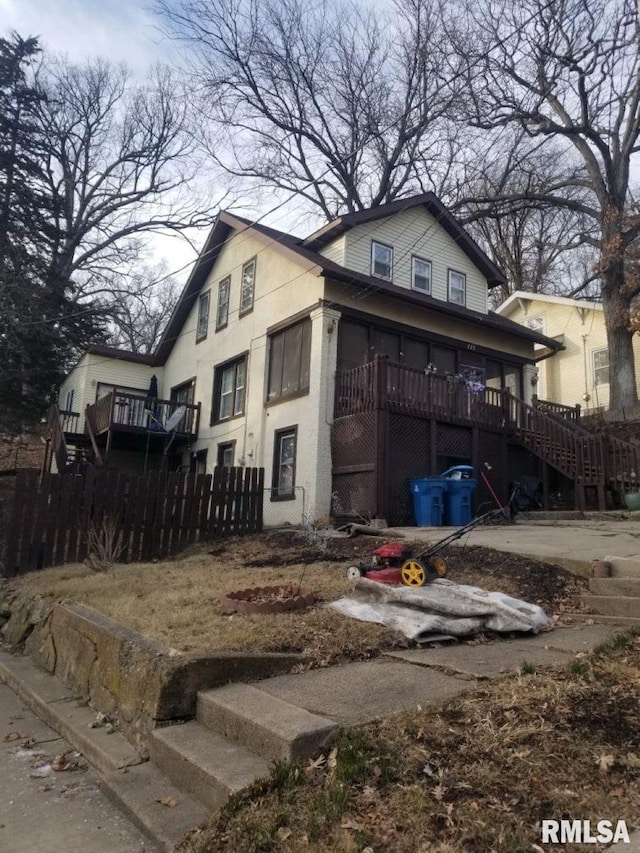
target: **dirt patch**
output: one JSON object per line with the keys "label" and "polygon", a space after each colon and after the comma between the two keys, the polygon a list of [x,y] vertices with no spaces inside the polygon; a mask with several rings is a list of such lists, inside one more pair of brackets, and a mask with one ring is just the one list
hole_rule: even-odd
{"label": "dirt patch", "polygon": [[[367,849],[404,853],[421,850],[436,853],[521,853],[540,849],[540,820],[565,818],[587,820],[625,820],[630,831],[640,812],[640,637],[630,635],[616,648],[575,661],[569,666],[503,679],[444,704],[343,732],[335,748],[305,765],[278,765],[269,780],[232,799],[208,827],[195,833],[183,848],[190,853],[243,850],[252,853],[260,851],[353,853]],[[559,851],[584,848],[571,844],[552,847]]]}
{"label": "dirt patch", "polygon": [[[131,628],[169,646],[185,651],[206,650],[293,652],[308,655],[313,666],[325,666],[344,661],[365,660],[389,649],[407,647],[405,638],[383,626],[352,620],[321,605],[351,591],[354,585],[344,577],[343,570],[351,564],[369,561],[373,550],[389,540],[370,537],[330,540],[325,551],[308,545],[299,531],[268,532],[209,546],[195,547],[178,559],[161,563],[121,565],[98,575],[85,566],[68,566],[27,574],[14,583],[24,590],[85,603]],[[576,594],[586,589],[586,581],[558,568],[531,559],[475,547],[450,548],[446,555],[450,579],[506,593],[542,605],[549,615],[563,614],[576,608]],[[267,615],[223,614],[221,599],[236,589],[271,585],[300,585],[315,595],[318,604],[304,611]]]}
{"label": "dirt patch", "polygon": [[272,586],[268,587],[255,587],[231,592],[221,599],[221,606],[224,613],[253,613],[260,614],[281,613],[305,609],[315,603],[315,596],[308,591],[292,586]]}

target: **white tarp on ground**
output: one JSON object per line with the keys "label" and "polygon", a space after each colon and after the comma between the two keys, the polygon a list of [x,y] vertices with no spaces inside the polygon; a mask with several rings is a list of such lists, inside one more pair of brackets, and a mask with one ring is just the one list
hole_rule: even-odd
{"label": "white tarp on ground", "polygon": [[423,587],[389,586],[362,578],[357,581],[353,594],[331,603],[330,607],[345,615],[364,621],[380,623],[399,631],[410,639],[419,642],[434,633],[462,636],[489,630],[500,632],[539,632],[553,629],[552,621],[541,608],[498,592],[488,592],[476,587],[458,584],[445,579],[436,579]]}

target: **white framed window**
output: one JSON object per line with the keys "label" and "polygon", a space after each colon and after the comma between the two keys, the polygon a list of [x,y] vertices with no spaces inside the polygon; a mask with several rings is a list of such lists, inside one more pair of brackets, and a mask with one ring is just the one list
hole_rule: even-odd
{"label": "white framed window", "polygon": [[608,348],[603,348],[592,352],[593,385],[597,386],[609,384],[609,355]]}
{"label": "white framed window", "polygon": [[412,289],[427,294],[431,294],[431,279],[432,273],[431,262],[416,256],[412,256]]}
{"label": "white framed window", "polygon": [[275,431],[274,440],[274,458],[271,500],[295,499],[296,448],[297,444],[297,426]]}
{"label": "white framed window", "polygon": [[208,291],[200,296],[198,306],[198,314],[196,336],[196,342],[199,342],[207,337],[209,316],[210,292]]}
{"label": "white framed window", "polygon": [[246,375],[246,355],[241,358],[215,369],[214,376],[214,402],[211,415],[210,425],[243,414],[245,405]]}
{"label": "white framed window", "polygon": [[448,301],[462,306],[466,305],[466,275],[460,272],[453,270],[449,270],[448,275]]}
{"label": "white framed window", "polygon": [[377,277],[390,281],[392,280],[393,264],[393,248],[377,241],[372,241],[371,248],[371,275]]}
{"label": "white framed window", "polygon": [[254,300],[256,261],[255,257],[243,265],[242,272],[240,305],[239,316],[249,313],[253,310]]}
{"label": "white framed window", "polygon": [[223,328],[228,324],[229,305],[229,301],[231,278],[232,277],[228,276],[220,282],[218,288],[218,299],[216,321],[216,331]]}
{"label": "white framed window", "polygon": [[74,389],[67,392],[65,400],[64,411],[69,412],[73,410],[74,393]]}

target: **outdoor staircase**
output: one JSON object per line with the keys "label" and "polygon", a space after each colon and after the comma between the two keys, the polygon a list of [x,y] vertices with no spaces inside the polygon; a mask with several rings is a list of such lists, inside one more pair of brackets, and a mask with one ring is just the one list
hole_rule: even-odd
{"label": "outdoor staircase", "polygon": [[203,822],[209,810],[221,808],[232,795],[269,776],[274,762],[282,760],[302,760],[313,757],[336,736],[338,728],[335,722],[284,701],[251,684],[237,683],[198,692],[195,721],[154,729],[150,741],[150,762],[109,774],[106,781],[110,794],[145,831],[145,815],[157,836],[158,804],[169,799],[186,806],[188,817],[177,827],[167,826],[165,849],[173,850],[172,844],[178,843],[185,820],[192,820],[191,827]]}
{"label": "outdoor staircase", "polygon": [[606,578],[591,578],[589,582],[590,593],[581,595],[581,601],[597,613],[613,621],[624,623],[640,625],[640,558],[632,558],[606,557],[604,561],[611,565],[611,576]]}
{"label": "outdoor staircase", "polygon": [[[595,433],[581,426],[574,417],[576,411],[567,407],[554,406],[554,411],[547,411],[549,404],[530,405],[511,395],[507,401],[508,415],[507,421],[512,427],[515,438],[531,452],[575,483],[577,508],[585,509],[585,488],[595,486],[599,510],[606,508],[605,490],[609,489],[616,494],[619,502],[626,491],[635,491],[640,477],[640,446],[623,440],[603,432]],[[573,417],[562,417],[562,411],[566,409]]]}

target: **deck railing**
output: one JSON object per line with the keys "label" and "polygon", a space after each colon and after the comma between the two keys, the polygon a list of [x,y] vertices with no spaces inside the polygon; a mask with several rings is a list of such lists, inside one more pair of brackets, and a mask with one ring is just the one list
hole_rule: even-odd
{"label": "deck railing", "polygon": [[187,410],[175,430],[178,434],[196,435],[198,430],[199,405],[183,404],[178,402],[158,399],[150,400],[146,397],[115,390],[100,399],[92,406],[88,406],[88,412],[94,433],[97,435],[109,429],[121,427],[131,430],[164,432],[169,419],[182,404]]}
{"label": "deck railing", "polygon": [[579,422],[581,418],[581,407],[579,403],[574,406],[568,406],[541,399],[534,395],[532,402],[532,406],[546,414],[553,416],[559,417],[567,421],[575,422]]}
{"label": "deck railing", "polygon": [[457,377],[441,376],[387,361],[383,358],[377,358],[366,365],[338,373],[336,379],[335,417],[339,417],[389,406],[396,410],[416,415],[439,415],[499,427],[504,424],[506,413],[506,393],[499,389],[486,388],[479,393],[474,393]]}

